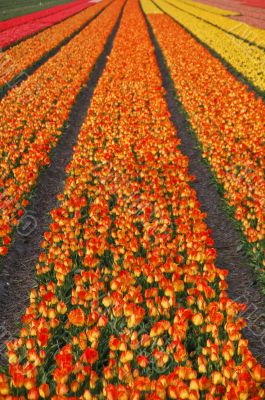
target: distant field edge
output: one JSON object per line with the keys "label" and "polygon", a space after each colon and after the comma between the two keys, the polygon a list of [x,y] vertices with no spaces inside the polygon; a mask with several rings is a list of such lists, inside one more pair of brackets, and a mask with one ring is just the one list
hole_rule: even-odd
{"label": "distant field edge", "polygon": [[20,0],[16,0],[16,2],[12,3],[8,0],[0,0],[0,21],[4,21],[18,17],[31,14],[40,11],[51,9],[56,6],[66,4],[73,3],[78,3],[78,0]]}

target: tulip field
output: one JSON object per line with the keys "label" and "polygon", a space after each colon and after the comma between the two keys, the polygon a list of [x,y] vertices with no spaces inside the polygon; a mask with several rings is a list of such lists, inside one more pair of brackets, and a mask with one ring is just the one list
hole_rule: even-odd
{"label": "tulip field", "polygon": [[0,21],[9,26],[12,24],[13,26],[18,25],[14,22],[16,21],[19,23],[25,21],[34,20],[40,17],[49,15],[58,11],[60,11],[64,8],[75,6],[79,3],[85,0],[76,0],[74,3],[70,0],[15,0],[11,2],[8,0],[1,0],[0,7]]}
{"label": "tulip field", "polygon": [[75,14],[88,7],[88,2],[83,0],[77,1],[74,5],[71,3],[67,5],[58,6],[53,8],[51,13],[47,10],[41,11],[37,13],[29,14],[28,19],[26,16],[5,21],[0,23],[1,38],[0,43],[0,47],[6,47],[26,37],[46,28],[55,24]]}
{"label": "tulip field", "polygon": [[[0,108],[0,280],[4,286],[10,263],[28,262],[31,239],[24,234],[23,252],[18,244],[22,224],[40,187],[47,187],[45,198],[40,199],[35,220],[45,219],[44,227],[30,233],[31,237],[39,235],[40,243],[31,259],[27,279],[32,279],[31,288],[12,325],[5,310],[12,304],[12,281],[21,276],[15,267],[9,274],[9,294],[3,304],[0,284],[0,349],[4,347],[0,365],[0,400],[76,399],[87,400],[222,400],[265,400],[265,341],[256,335],[245,336],[249,321],[243,316],[249,306],[258,307],[263,316],[265,288],[265,182],[264,178],[265,108],[265,30],[235,19],[239,13],[216,3],[229,1],[161,0],[104,0],[97,2],[78,0],[0,22],[0,44],[3,48],[0,57],[0,88],[8,88],[1,98]],[[240,242],[238,253],[226,246],[233,265],[228,267],[221,260],[221,247],[213,237],[224,235],[217,225],[211,226],[204,204],[215,213],[231,221],[231,244],[236,231]],[[259,305],[242,303],[235,298],[229,278],[230,268],[235,269],[238,284],[243,278],[240,261],[244,257],[250,276],[245,288],[252,285],[261,298]],[[194,151],[213,179],[198,174],[183,144],[183,132],[195,141]],[[61,176],[53,162],[56,151],[63,142],[71,154],[70,161]],[[43,211],[51,193],[44,176],[52,169],[58,189],[48,213]],[[209,186],[214,187],[222,206],[211,204]],[[246,0],[247,6],[259,9],[259,0]],[[22,73],[26,75],[18,85],[9,85]],[[75,145],[66,135],[77,131]],[[185,124],[175,122],[180,113]],[[200,181],[205,189],[201,201]]]}

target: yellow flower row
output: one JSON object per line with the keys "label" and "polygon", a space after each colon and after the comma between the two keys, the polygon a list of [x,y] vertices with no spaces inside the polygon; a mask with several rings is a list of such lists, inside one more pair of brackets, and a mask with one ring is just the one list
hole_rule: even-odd
{"label": "yellow flower row", "polygon": [[[197,8],[210,12],[216,15],[231,16],[240,15],[240,13],[233,11],[220,8],[206,4],[191,0],[178,0],[182,3],[186,3]],[[179,4],[179,2],[175,0],[172,0],[177,4]]]}
{"label": "yellow flower row", "polygon": [[166,0],[166,2],[176,6],[178,8],[185,12],[190,13],[196,17],[203,19],[205,21],[215,25],[233,34],[240,36],[242,39],[250,41],[260,46],[265,46],[265,31],[261,29],[256,28],[245,23],[231,19],[225,16],[213,14],[210,10],[203,10],[195,6],[196,3],[190,1],[188,2],[194,4],[187,4],[187,0]]}
{"label": "yellow flower row", "polygon": [[235,216],[241,222],[243,231],[257,256],[261,268],[265,268],[265,263],[262,264],[265,233],[264,224],[264,209],[265,205],[264,192],[265,187],[264,176],[265,161],[263,156],[265,117],[265,107],[263,102],[260,98],[256,99],[254,93],[247,90],[245,86],[226,70],[220,61],[214,57],[188,33],[167,15],[162,14],[148,16],[164,55],[180,100],[188,115],[192,126],[203,148],[203,157],[207,158],[219,182],[224,186],[225,196],[230,205],[235,208]]}
{"label": "yellow flower row", "polygon": [[153,0],[162,10],[170,15],[178,22],[193,34],[200,40],[207,45],[217,53],[225,60],[229,63],[240,73],[262,91],[265,91],[265,52],[227,33],[179,9],[162,0]]}
{"label": "yellow flower row", "polygon": [[141,6],[145,14],[160,14],[162,13],[161,9],[160,9],[154,4],[152,0],[141,0]]}

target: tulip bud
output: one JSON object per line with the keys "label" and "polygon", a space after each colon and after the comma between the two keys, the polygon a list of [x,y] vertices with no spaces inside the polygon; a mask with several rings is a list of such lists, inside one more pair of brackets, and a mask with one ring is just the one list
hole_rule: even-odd
{"label": "tulip bud", "polygon": [[41,385],[40,384],[39,391],[39,395],[43,398],[48,398],[50,396],[50,392],[49,385],[45,383]]}
{"label": "tulip bud", "polygon": [[217,371],[214,371],[212,374],[212,381],[214,385],[223,384],[223,377],[221,373]]}
{"label": "tulip bud", "polygon": [[123,363],[129,362],[129,361],[133,360],[133,352],[129,350],[125,351],[124,350],[121,354],[120,361]]}
{"label": "tulip bud", "polygon": [[137,362],[142,368],[146,368],[149,362],[147,357],[145,356],[138,356],[137,358]]}
{"label": "tulip bud", "polygon": [[10,391],[9,389],[9,385],[7,383],[3,382],[4,383],[0,383],[0,395],[6,396],[9,395]]}
{"label": "tulip bud", "polygon": [[254,379],[258,382],[261,383],[265,382],[265,369],[259,364],[257,364],[254,369],[253,374]]}
{"label": "tulip bud", "polygon": [[192,320],[192,321],[195,326],[199,326],[203,324],[204,320],[203,321],[203,317],[201,313],[197,313],[193,315]]}
{"label": "tulip bud", "polygon": [[65,303],[63,302],[59,302],[57,305],[57,312],[60,314],[64,315],[67,311],[67,307]]}
{"label": "tulip bud", "polygon": [[84,394],[83,395],[84,399],[87,400],[92,400],[93,398],[91,392],[89,390],[85,390]]}

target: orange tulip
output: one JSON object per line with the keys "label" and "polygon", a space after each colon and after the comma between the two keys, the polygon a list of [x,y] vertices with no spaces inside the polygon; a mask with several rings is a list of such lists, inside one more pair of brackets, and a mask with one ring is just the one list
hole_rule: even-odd
{"label": "orange tulip", "polygon": [[85,323],[85,315],[84,311],[80,308],[78,308],[76,309],[71,311],[68,316],[69,321],[75,326],[80,327],[84,325]]}
{"label": "orange tulip", "polygon": [[43,398],[48,398],[50,396],[50,392],[49,385],[47,384],[42,384],[41,386],[40,384],[39,391],[39,395]]}

